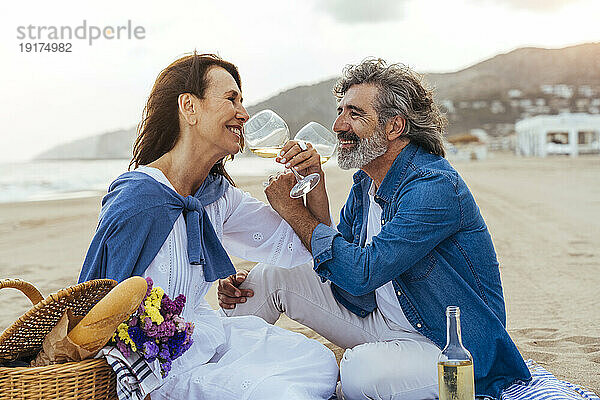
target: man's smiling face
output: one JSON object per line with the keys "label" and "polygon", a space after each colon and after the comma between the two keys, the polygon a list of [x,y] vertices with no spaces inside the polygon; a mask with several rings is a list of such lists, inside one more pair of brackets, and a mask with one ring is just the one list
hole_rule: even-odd
{"label": "man's smiling face", "polygon": [[374,106],[378,88],[374,85],[364,83],[351,86],[339,102],[337,109],[337,117],[333,125],[333,129],[336,133],[339,141],[338,163],[341,169],[361,168],[386,152],[388,143],[383,127],[379,125],[378,116]]}

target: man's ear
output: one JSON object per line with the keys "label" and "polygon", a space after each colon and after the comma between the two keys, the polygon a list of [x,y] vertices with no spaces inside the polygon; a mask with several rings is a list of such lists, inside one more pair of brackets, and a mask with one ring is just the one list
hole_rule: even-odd
{"label": "man's ear", "polygon": [[189,125],[194,125],[198,122],[197,113],[197,107],[195,103],[195,98],[192,94],[188,93],[183,93],[178,96],[178,107],[179,113]]}
{"label": "man's ear", "polygon": [[392,141],[398,138],[405,132],[406,125],[406,121],[402,116],[397,115],[389,119],[385,127],[386,136],[389,141]]}

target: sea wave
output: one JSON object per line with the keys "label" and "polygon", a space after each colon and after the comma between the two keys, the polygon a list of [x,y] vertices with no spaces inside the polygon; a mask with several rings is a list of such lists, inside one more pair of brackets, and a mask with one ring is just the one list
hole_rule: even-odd
{"label": "sea wave", "polygon": [[[57,161],[36,161],[17,163],[0,164],[0,203],[35,201],[49,200],[92,196],[106,193],[109,185],[114,179],[127,170],[129,160],[117,159],[119,160],[79,160]],[[238,177],[256,176],[261,177],[282,170],[282,166],[273,160],[251,156],[241,156],[226,164],[227,171],[233,178]]]}

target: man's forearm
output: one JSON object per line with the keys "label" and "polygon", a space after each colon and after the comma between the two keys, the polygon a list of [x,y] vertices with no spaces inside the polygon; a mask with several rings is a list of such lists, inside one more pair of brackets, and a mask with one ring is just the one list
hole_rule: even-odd
{"label": "man's forearm", "polygon": [[295,209],[294,212],[289,212],[282,216],[294,230],[308,251],[312,253],[311,244],[312,233],[321,221],[317,220],[307,208],[303,206]]}
{"label": "man's forearm", "polygon": [[331,219],[330,214],[328,197],[325,185],[325,175],[321,172],[321,177],[320,181],[316,187],[306,195],[306,205],[311,214],[320,222],[331,227]]}

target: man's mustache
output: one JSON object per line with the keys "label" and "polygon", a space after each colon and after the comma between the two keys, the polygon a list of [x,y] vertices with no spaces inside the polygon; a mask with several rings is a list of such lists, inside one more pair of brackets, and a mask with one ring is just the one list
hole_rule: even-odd
{"label": "man's mustache", "polygon": [[360,141],[360,139],[357,135],[352,132],[341,132],[337,134],[337,136],[338,140],[351,141]]}

